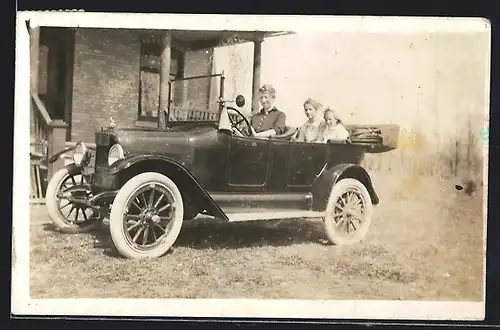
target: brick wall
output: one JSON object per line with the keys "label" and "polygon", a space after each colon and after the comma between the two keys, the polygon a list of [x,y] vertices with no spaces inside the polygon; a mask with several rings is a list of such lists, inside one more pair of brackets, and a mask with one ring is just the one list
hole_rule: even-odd
{"label": "brick wall", "polygon": [[139,72],[140,46],[139,36],[136,31],[97,29],[81,29],[76,32],[75,39],[75,54],[73,87],[72,122],[71,140],[76,141],[81,140],[89,142],[94,142],[94,132],[109,122],[109,117],[113,116],[116,120],[117,125],[132,126],[137,118],[138,100]]}
{"label": "brick wall", "polygon": [[[110,115],[114,117],[118,126],[134,126],[137,120],[139,96],[140,32],[115,29],[81,29],[76,31],[75,40],[75,49],[71,130],[71,141],[78,141],[93,142],[95,131],[108,124]],[[200,110],[206,111],[209,97],[209,84],[212,79],[187,80],[184,99]],[[209,62],[211,55],[211,50],[186,51],[184,73],[186,77],[209,74],[211,69]]]}
{"label": "brick wall", "polygon": [[[191,107],[201,111],[208,111],[209,93],[209,87],[214,78],[201,79],[189,80],[185,82],[185,87],[184,100],[188,102]],[[200,50],[196,51],[187,51],[185,54],[185,65],[184,76],[188,77],[212,74],[211,67],[209,64],[211,57],[211,50]]]}

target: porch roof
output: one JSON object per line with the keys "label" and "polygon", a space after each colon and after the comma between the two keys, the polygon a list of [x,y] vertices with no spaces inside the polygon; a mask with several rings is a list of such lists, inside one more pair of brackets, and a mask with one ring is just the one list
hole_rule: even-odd
{"label": "porch roof", "polygon": [[[199,30],[168,30],[171,34],[172,40],[177,46],[181,48],[194,50],[207,48],[218,47],[255,41],[262,40],[266,38],[292,34],[295,33],[290,31],[235,31],[227,30],[221,31]],[[152,31],[148,31],[147,34],[159,36],[161,32],[157,30]]]}

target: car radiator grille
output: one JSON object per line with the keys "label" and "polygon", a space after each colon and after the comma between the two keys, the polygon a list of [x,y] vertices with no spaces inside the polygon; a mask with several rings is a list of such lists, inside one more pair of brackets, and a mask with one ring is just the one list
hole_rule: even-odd
{"label": "car radiator grille", "polygon": [[107,163],[107,161],[108,153],[111,146],[112,141],[112,135],[109,134],[105,132],[96,132],[95,139],[96,144],[95,161],[95,165],[100,167],[109,165]]}
{"label": "car radiator grille", "polygon": [[97,146],[96,149],[95,160],[95,164],[98,166],[107,166],[107,158],[108,152],[110,148],[106,146]]}

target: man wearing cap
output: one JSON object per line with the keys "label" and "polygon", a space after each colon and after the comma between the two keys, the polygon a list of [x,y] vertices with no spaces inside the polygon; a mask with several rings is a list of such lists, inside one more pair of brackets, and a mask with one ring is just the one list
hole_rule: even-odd
{"label": "man wearing cap", "polygon": [[273,137],[284,133],[286,126],[286,115],[275,107],[273,104],[276,96],[276,90],[270,85],[263,85],[259,90],[260,101],[262,108],[260,111],[252,116],[250,121],[252,134],[256,137],[263,138]]}

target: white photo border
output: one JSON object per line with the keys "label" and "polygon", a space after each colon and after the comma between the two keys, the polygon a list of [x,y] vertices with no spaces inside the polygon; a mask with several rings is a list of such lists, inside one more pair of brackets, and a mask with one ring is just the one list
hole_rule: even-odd
{"label": "white photo border", "polygon": [[[165,316],[170,317],[291,318],[333,319],[468,320],[483,320],[485,312],[485,296],[483,302],[429,301],[308,300],[196,299],[31,299],[29,295],[29,237],[30,211],[26,204],[29,188],[29,138],[29,93],[30,59],[29,37],[26,21],[32,26],[88,27],[142,29],[172,29],[223,30],[230,26],[237,30],[324,31],[326,26],[332,30],[356,30],[382,33],[394,30],[396,23],[398,30],[413,31],[431,30],[448,31],[485,32],[492,35],[489,20],[478,18],[388,17],[307,16],[289,15],[278,16],[262,15],[217,15],[101,13],[40,11],[42,12],[18,12],[16,30],[14,159],[13,174],[13,215],[12,314],[39,315],[122,316]],[[484,214],[487,215],[488,145],[485,141],[484,156]],[[488,102],[490,93],[490,83],[488,74],[485,93]],[[484,221],[484,266],[486,255],[486,221]],[[484,115],[489,119],[489,102]],[[484,128],[487,132],[490,124],[486,120]],[[490,52],[486,63],[490,66]]]}

